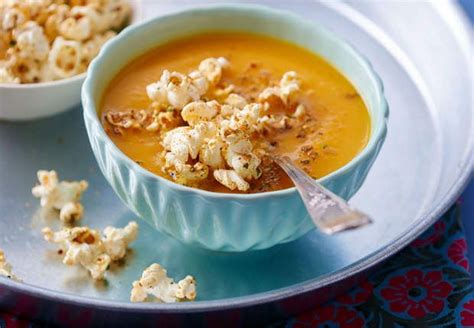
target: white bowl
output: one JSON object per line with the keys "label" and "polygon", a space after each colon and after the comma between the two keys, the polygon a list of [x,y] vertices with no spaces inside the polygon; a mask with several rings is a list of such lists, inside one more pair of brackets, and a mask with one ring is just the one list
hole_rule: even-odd
{"label": "white bowl", "polygon": [[[86,72],[72,77],[61,80],[49,82],[30,84],[0,84],[0,120],[21,121],[37,119],[54,115],[65,111],[71,109],[80,104],[81,92],[81,88],[86,76]],[[142,11],[141,0],[131,0],[132,14],[130,24],[134,24],[140,22],[143,16]]]}

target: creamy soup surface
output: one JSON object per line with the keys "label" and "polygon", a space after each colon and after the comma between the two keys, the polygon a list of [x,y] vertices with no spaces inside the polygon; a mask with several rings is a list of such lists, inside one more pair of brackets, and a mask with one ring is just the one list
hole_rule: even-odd
{"label": "creamy soup surface", "polygon": [[[249,102],[258,102],[259,94],[267,87],[277,85],[284,74],[290,71],[296,71],[301,88],[293,97],[291,103],[285,105],[280,101],[271,101],[266,110],[269,115],[286,115],[285,124],[252,135],[252,144],[261,161],[258,178],[247,179],[249,187],[246,191],[231,190],[214,179],[211,168],[208,177],[188,184],[194,187],[215,192],[238,192],[253,193],[284,189],[293,185],[284,172],[273,163],[268,154],[287,155],[313,178],[320,178],[338,169],[353,159],[367,144],[370,134],[370,119],[366,106],[358,93],[348,80],[326,61],[309,51],[289,43],[267,37],[237,33],[210,33],[177,40],[161,46],[133,61],[116,76],[105,91],[100,108],[105,130],[114,143],[129,157],[147,170],[173,181],[173,176],[163,169],[164,165],[162,139],[168,128],[153,131],[137,128],[119,132],[104,119],[106,113],[147,110],[152,111],[151,101],[146,91],[148,85],[159,80],[164,70],[175,71],[187,74],[196,69],[203,59],[225,57],[230,65],[224,71],[217,87],[223,90],[232,85],[232,92],[241,95]],[[297,105],[304,105],[305,113],[302,117],[294,118]],[[215,99],[221,103],[226,95],[212,98],[207,94],[200,98],[206,101]],[[188,125],[183,120],[178,125]]]}

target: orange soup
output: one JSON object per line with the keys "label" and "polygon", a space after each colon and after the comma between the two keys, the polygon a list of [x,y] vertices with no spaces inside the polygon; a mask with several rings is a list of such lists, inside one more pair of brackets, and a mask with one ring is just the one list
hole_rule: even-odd
{"label": "orange soup", "polygon": [[[114,78],[106,90],[100,107],[104,128],[114,143],[129,157],[146,169],[167,179],[209,191],[253,193],[284,189],[292,186],[291,180],[272,162],[271,155],[287,155],[313,178],[320,178],[338,169],[350,161],[366,146],[370,132],[370,119],[366,106],[358,93],[348,80],[325,60],[311,52],[295,45],[268,37],[238,33],[208,33],[177,40],[161,46],[133,61]],[[206,155],[201,148],[194,152],[184,146],[190,157],[182,157],[176,153],[184,144],[178,140],[192,140],[182,136],[168,142],[169,150],[164,145],[164,137],[167,132],[180,127],[184,134],[196,128],[196,121],[212,118],[221,153],[211,158],[218,165],[197,165]],[[184,85],[180,77],[191,80],[182,104],[174,100],[177,85]],[[220,56],[222,65],[218,79],[207,71],[203,61],[211,57],[208,68],[216,69]],[[251,127],[246,115],[241,113],[245,104],[258,116]],[[229,139],[229,133],[218,131],[226,124],[234,127],[233,139]],[[243,131],[247,131],[245,144],[235,136]],[[199,83],[200,72],[204,72],[204,90]],[[230,142],[239,143],[237,152],[229,153],[233,147]],[[169,168],[171,160],[178,161],[173,167]],[[250,155],[241,155],[244,148]],[[247,175],[250,166],[256,169]],[[160,104],[158,99],[165,99],[165,104]],[[154,83],[154,90],[146,88]],[[182,180],[176,175],[192,179]],[[193,107],[188,104],[193,101],[197,104]],[[241,174],[237,178],[231,171]],[[166,70],[172,74],[164,77]],[[235,107],[224,107],[228,103]]]}

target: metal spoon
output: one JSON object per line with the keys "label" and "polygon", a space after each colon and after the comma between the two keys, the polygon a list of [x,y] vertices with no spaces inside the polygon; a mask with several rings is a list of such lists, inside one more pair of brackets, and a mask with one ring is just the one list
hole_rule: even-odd
{"label": "metal spoon", "polygon": [[373,221],[365,214],[355,209],[351,208],[347,202],[322,186],[292,162],[290,158],[286,156],[282,157],[277,156],[273,156],[273,160],[284,170],[294,183],[303,200],[304,203],[314,223],[318,229],[327,234],[332,234],[336,232],[363,226]]}

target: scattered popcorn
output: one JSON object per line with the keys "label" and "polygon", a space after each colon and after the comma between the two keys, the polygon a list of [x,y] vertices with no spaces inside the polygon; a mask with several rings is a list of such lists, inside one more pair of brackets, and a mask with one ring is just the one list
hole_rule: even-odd
{"label": "scattered popcorn", "polygon": [[103,232],[104,236],[103,241],[107,253],[113,261],[119,260],[125,257],[128,245],[136,239],[138,231],[138,226],[136,222],[133,221],[128,223],[126,227],[122,228],[106,227]]}
{"label": "scattered popcorn", "polygon": [[182,280],[177,283],[167,276],[167,271],[158,264],[155,263],[144,270],[141,279],[134,282],[130,300],[133,302],[144,302],[148,300],[167,303],[172,303],[186,301],[193,301],[196,297],[196,283],[193,277],[188,275]]}
{"label": "scattered popcorn", "polygon": [[176,295],[177,299],[182,300],[189,300],[191,301],[195,300],[197,294],[196,293],[196,283],[194,277],[193,277],[189,275],[183,279],[178,282],[177,287]]}
{"label": "scattered popcorn", "polygon": [[110,257],[106,252],[105,246],[98,231],[85,227],[66,228],[54,233],[49,227],[42,229],[45,240],[49,242],[60,244],[61,250],[65,255],[62,262],[67,265],[74,265],[79,264],[88,270],[94,280],[99,280],[103,279],[106,271],[111,261]]}
{"label": "scattered popcorn", "polygon": [[63,222],[72,222],[78,220],[83,216],[84,210],[84,209],[81,203],[75,202],[69,202],[64,204],[60,211],[60,220]]}
{"label": "scattered popcorn", "polygon": [[115,35],[115,31],[124,25],[131,13],[131,8],[127,0],[94,0],[74,1],[52,0],[28,0],[22,1],[0,1],[0,49],[5,49],[4,53],[0,51],[0,58],[1,64],[13,78],[8,76],[4,72],[0,72],[0,83],[36,83],[67,78],[85,72],[89,63],[98,53],[102,45],[109,39]]}
{"label": "scattered popcorn", "polygon": [[3,251],[1,249],[0,252],[0,276],[4,276],[13,280],[20,281],[20,279],[15,276],[12,272],[12,270],[11,265],[7,262]]}
{"label": "scattered popcorn", "polygon": [[41,170],[37,172],[39,184],[32,188],[32,193],[35,197],[40,198],[41,206],[46,209],[54,209],[59,210],[59,216],[61,221],[66,222],[73,222],[79,220],[83,214],[83,207],[79,202],[82,194],[88,187],[87,181],[59,181],[57,173],[54,170],[50,171]]}
{"label": "scattered popcorn", "polygon": [[132,221],[126,227],[122,228],[107,227],[104,231],[104,237],[101,237],[99,231],[85,227],[65,228],[54,233],[49,227],[43,229],[43,235],[46,241],[59,244],[62,253],[64,253],[63,263],[67,265],[80,265],[88,270],[94,280],[99,280],[103,279],[111,261],[117,261],[125,257],[128,245],[137,238],[138,224]]}

